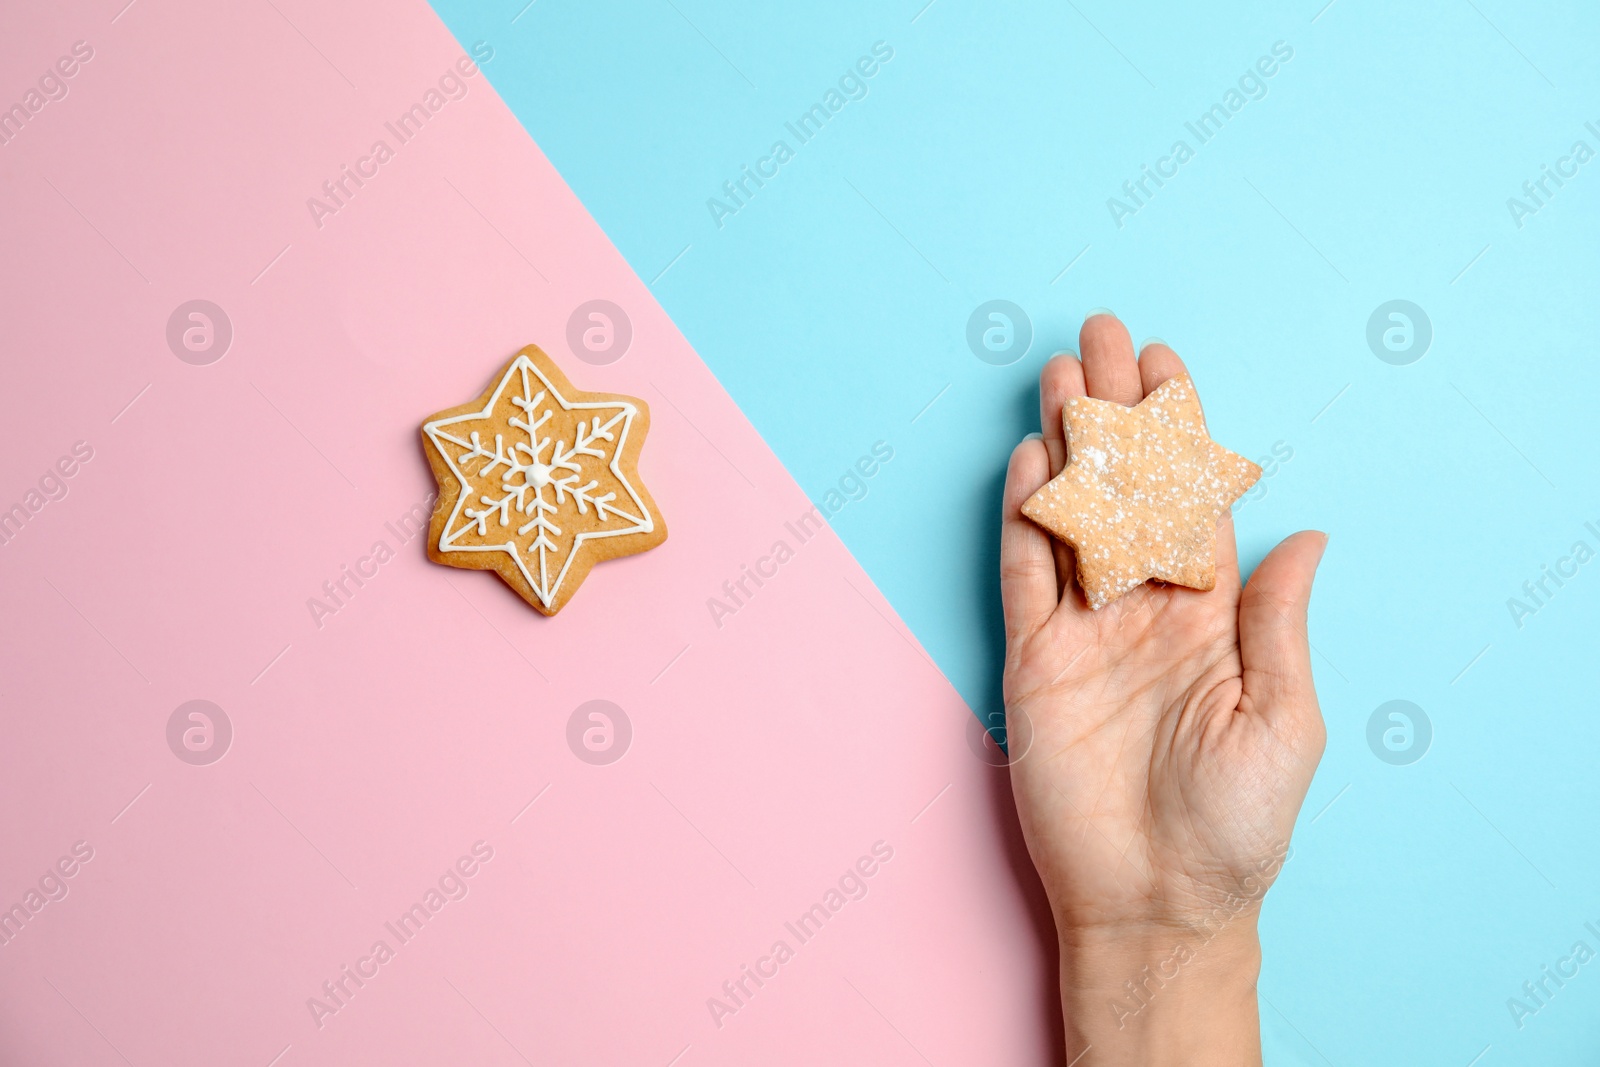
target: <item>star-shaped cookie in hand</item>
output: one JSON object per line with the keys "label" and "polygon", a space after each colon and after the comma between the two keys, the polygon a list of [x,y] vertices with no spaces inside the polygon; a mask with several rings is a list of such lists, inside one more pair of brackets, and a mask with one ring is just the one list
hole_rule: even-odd
{"label": "star-shaped cookie in hand", "polygon": [[638,475],[637,464],[650,419],[647,405],[632,396],[578,392],[544,352],[531,344],[512,359],[478,400],[434,414],[422,427],[424,448],[441,492],[429,529],[428,556],[438,564],[495,571],[535,609],[552,616],[566,604],[597,561],[642,552],[665,541],[668,531]]}
{"label": "star-shaped cookie in hand", "polygon": [[1188,374],[1164,382],[1135,407],[1087,397],[1071,397],[1064,403],[1063,418],[1069,460],[1064,469],[1023,504],[1023,514],[1075,549],[1078,578],[1089,606],[1097,610],[1151,578],[1203,591],[1214,589],[1216,528],[1221,515],[1262,476],[1259,466],[1216,444],[1207,433],[1197,395]]}

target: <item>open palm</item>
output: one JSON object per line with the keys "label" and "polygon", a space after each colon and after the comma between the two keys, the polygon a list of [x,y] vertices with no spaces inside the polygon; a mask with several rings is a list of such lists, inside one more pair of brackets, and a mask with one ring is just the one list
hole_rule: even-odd
{"label": "open palm", "polygon": [[1295,534],[1276,547],[1241,589],[1231,518],[1224,516],[1217,531],[1217,586],[1207,593],[1156,583],[1142,585],[1099,611],[1090,611],[1074,583],[1072,552],[1020,515],[1021,504],[1067,461],[1062,421],[1063,400],[1082,395],[1133,405],[1185,366],[1166,345],[1148,344],[1136,360],[1127,330],[1110,314],[1088,318],[1080,336],[1082,359],[1057,355],[1041,373],[1042,438],[1025,439],[1011,457],[1004,499],[1001,574],[1007,637],[1004,690],[1012,752],[1012,781],[1023,829],[1062,932],[1164,924],[1195,928],[1224,907],[1230,916],[1253,910],[1284,859],[1292,827],[1325,743],[1313,682],[1304,620],[1313,578],[1326,538],[1315,531]]}

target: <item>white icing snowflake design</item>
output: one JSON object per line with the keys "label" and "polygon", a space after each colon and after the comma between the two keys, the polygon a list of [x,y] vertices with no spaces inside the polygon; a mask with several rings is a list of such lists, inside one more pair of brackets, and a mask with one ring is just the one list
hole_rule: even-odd
{"label": "white icing snowflake design", "polygon": [[621,468],[620,459],[638,408],[617,400],[587,402],[567,401],[533,361],[523,354],[510,365],[483,410],[426,422],[425,432],[460,483],[460,493],[439,540],[440,552],[503,552],[509,554],[542,603],[549,607],[586,540],[653,531],[654,520]]}

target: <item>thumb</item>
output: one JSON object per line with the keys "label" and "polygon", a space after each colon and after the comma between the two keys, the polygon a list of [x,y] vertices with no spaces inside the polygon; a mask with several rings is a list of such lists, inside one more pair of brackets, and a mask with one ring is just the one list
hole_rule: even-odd
{"label": "thumb", "polygon": [[1317,708],[1312,678],[1309,641],[1306,629],[1307,611],[1315,573],[1327,543],[1327,535],[1317,531],[1300,531],[1285,539],[1259,564],[1242,593],[1239,609],[1240,654],[1243,667],[1245,694],[1249,701],[1270,715],[1275,708]]}

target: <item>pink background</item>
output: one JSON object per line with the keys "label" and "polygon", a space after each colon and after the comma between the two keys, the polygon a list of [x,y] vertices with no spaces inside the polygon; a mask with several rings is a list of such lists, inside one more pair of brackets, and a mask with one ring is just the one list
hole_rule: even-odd
{"label": "pink background", "polygon": [[[968,749],[970,713],[830,531],[814,539],[719,630],[705,601],[778,540],[810,504],[480,75],[319,230],[305,201],[368,148],[462,53],[425,4],[114,1],[18,6],[0,37],[0,106],[9,106],[80,39],[95,55],[0,153],[4,339],[0,509],[18,502],[76,441],[95,454],[0,552],[0,693],[6,732],[0,907],[12,906],[80,839],[95,855],[0,953],[0,1061],[31,1064],[1046,1063],[1057,1038],[1050,925],[1016,831],[1006,778]],[[510,353],[531,340],[554,354],[579,387],[640,395],[654,414],[641,469],[672,530],[660,549],[599,567],[560,617],[539,618],[490,575],[439,568],[385,528],[433,488],[416,436],[425,414],[475,397]],[[479,839],[495,858],[319,1030],[305,1002],[371,947]],[[621,304],[635,325],[628,355],[606,368],[574,360],[563,339],[570,311],[595,297]],[[596,697],[617,702],[632,720],[632,749],[609,767],[581,763],[565,743],[571,710]],[[165,743],[172,710],[197,697],[220,704],[235,729],[230,751],[209,767],[181,763]],[[225,308],[235,339],[219,363],[192,367],[166,347],[167,316],[195,297]],[[783,930],[880,839],[895,855],[808,945]],[[798,954],[719,1030],[705,1002],[782,937]],[[305,603],[380,538],[399,553],[319,630]]]}

